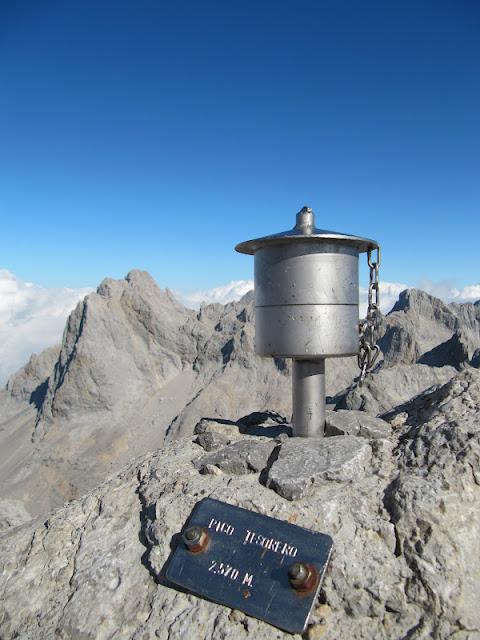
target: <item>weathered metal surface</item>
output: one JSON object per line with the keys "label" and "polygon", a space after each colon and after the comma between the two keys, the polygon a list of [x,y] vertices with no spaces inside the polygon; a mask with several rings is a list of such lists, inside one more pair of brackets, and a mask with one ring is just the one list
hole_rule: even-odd
{"label": "weathered metal surface", "polygon": [[[297,215],[295,228],[288,231],[240,243],[236,247],[236,251],[254,255],[255,271],[255,352],[262,356],[294,358],[293,406],[294,410],[293,429],[294,435],[318,436],[323,434],[325,419],[325,390],[324,377],[315,372],[310,377],[304,374],[308,365],[297,364],[295,360],[319,361],[327,357],[359,355],[360,346],[359,323],[359,276],[358,271],[359,253],[367,252],[370,260],[371,251],[379,247],[374,240],[315,228],[314,212],[305,206]],[[370,357],[366,358],[362,356],[362,377],[374,360]],[[362,354],[370,347],[362,333]],[[368,337],[372,332],[370,323],[364,334]]]}
{"label": "weathered metal surface", "polygon": [[323,304],[358,305],[359,298],[358,271],[358,251],[353,247],[321,241],[313,243],[306,240],[290,245],[267,247],[256,252],[254,263],[255,291],[255,305],[259,307],[263,306],[300,304],[319,305]]}
{"label": "weathered metal surface", "polygon": [[358,305],[306,305],[295,305],[255,308],[255,352],[263,356],[299,358],[308,359],[357,355],[359,348]]}
{"label": "weathered metal surface", "polygon": [[293,413],[294,435],[304,437],[320,437],[324,435],[325,415],[326,409],[324,400],[325,396],[325,359],[313,361],[294,359],[292,365]]}
{"label": "weathered metal surface", "polygon": [[202,552],[192,552],[183,538],[173,552],[166,569],[166,576],[169,581],[199,595],[246,613],[292,633],[301,633],[306,627],[309,615],[318,594],[331,551],[333,542],[330,536],[305,529],[292,524],[236,507],[207,497],[197,504],[184,528],[183,534],[193,527],[202,529],[208,536],[208,543]]}

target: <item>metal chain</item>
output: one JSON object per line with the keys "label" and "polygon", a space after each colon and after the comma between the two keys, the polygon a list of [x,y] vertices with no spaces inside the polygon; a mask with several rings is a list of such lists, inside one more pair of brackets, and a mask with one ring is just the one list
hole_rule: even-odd
{"label": "metal chain", "polygon": [[381,260],[381,255],[380,248],[376,247],[376,261],[372,261],[372,249],[368,250],[367,256],[370,273],[370,279],[368,293],[368,305],[366,318],[360,322],[359,326],[360,336],[360,347],[358,357],[358,365],[360,369],[360,374],[357,385],[362,386],[366,376],[373,368],[380,354],[380,349],[376,342],[380,315],[379,278],[379,268]]}

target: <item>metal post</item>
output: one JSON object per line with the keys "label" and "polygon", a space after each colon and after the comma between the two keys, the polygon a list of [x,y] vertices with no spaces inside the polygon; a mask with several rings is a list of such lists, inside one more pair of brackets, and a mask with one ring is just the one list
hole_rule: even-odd
{"label": "metal post", "polygon": [[292,366],[293,435],[304,437],[324,436],[325,418],[325,359],[311,360],[301,360],[293,359]]}

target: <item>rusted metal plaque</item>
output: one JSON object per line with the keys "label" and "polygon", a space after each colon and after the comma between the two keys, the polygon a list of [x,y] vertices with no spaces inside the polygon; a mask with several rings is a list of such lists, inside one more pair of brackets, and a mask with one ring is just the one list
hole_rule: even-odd
{"label": "rusted metal plaque", "polygon": [[333,545],[332,537],[212,499],[207,497],[196,505],[182,531],[182,538],[169,559],[165,574],[169,581],[201,596],[246,613],[292,633],[300,633],[305,630],[310,612],[317,597]]}

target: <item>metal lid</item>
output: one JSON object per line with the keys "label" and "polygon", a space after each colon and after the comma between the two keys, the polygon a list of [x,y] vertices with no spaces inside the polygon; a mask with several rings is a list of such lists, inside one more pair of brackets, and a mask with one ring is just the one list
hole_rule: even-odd
{"label": "metal lid", "polygon": [[241,253],[253,255],[258,250],[267,246],[285,244],[302,240],[339,242],[357,248],[360,253],[368,251],[370,249],[376,249],[379,244],[375,241],[370,239],[342,233],[315,228],[315,217],[312,209],[308,207],[303,207],[296,217],[296,224],[293,229],[283,232],[243,242],[236,245],[235,250]]}

